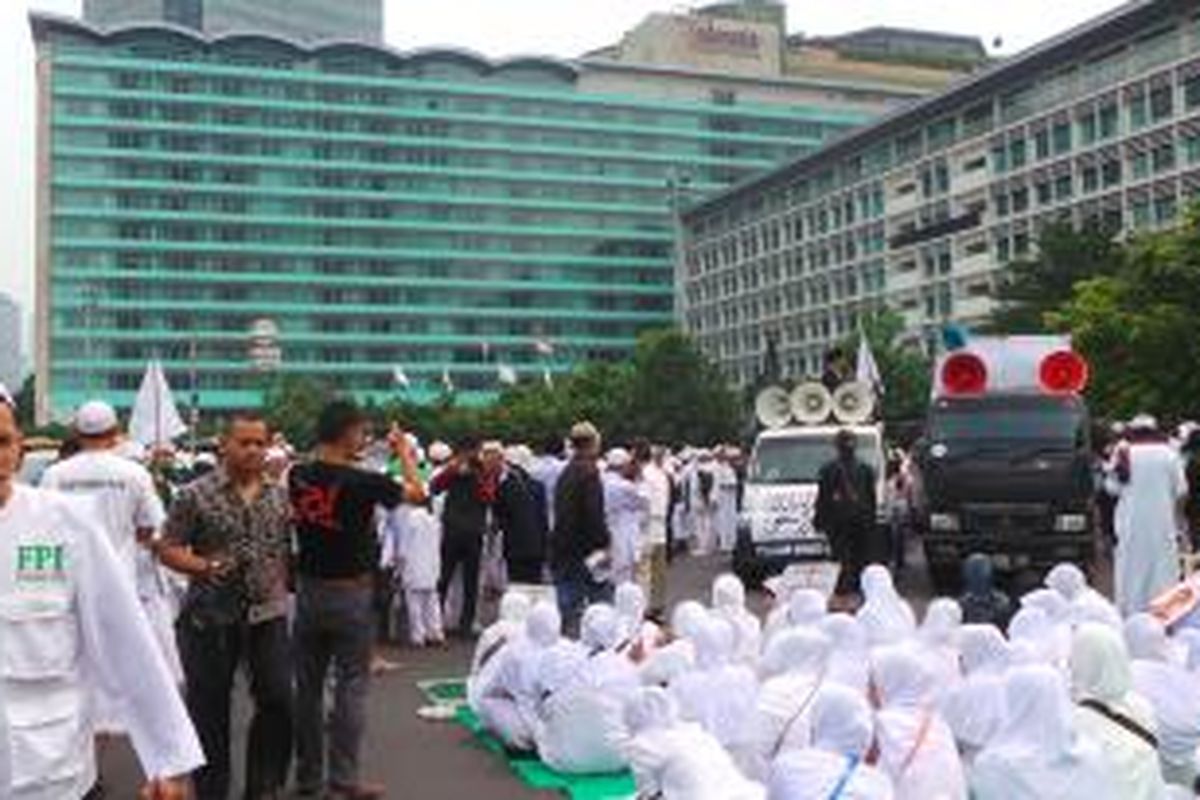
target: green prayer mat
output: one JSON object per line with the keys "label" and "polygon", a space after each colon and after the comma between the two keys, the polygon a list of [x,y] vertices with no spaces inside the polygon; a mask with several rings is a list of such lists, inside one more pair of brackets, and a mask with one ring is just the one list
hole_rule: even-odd
{"label": "green prayer mat", "polygon": [[574,800],[615,800],[634,797],[636,790],[631,772],[593,775],[565,775],[552,769],[533,756],[514,756],[508,753],[500,741],[485,731],[477,717],[469,707],[463,705],[458,708],[456,721],[470,732],[485,749],[504,758],[511,769],[528,787],[539,790],[557,791]]}
{"label": "green prayer mat", "polygon": [[436,679],[419,681],[416,686],[424,695],[429,703],[436,705],[460,705],[466,701],[466,681],[460,678],[451,678],[449,679]]}

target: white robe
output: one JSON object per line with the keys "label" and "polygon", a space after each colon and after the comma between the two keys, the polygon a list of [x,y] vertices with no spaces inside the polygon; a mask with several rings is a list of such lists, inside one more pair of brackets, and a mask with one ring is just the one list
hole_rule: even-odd
{"label": "white robe", "polygon": [[1014,669],[1006,683],[1007,720],[1001,730],[975,760],[971,777],[972,796],[976,800],[1119,800],[1105,780],[1107,771],[1100,749],[1093,742],[1076,734],[1071,705],[1061,673],[1044,664]]}
{"label": "white robe", "polygon": [[718,462],[714,469],[716,484],[717,507],[715,521],[718,547],[722,553],[732,552],[736,540],[738,516],[737,500],[738,490],[738,479],[735,470],[726,463]]}
{"label": "white robe", "polygon": [[[688,481],[690,529],[693,555],[704,556],[711,554],[717,545],[716,519],[719,501],[719,489],[714,465],[710,463],[696,465]],[[711,479],[711,490],[706,496],[701,487],[701,473]]]}
{"label": "white robe", "polygon": [[731,624],[734,633],[733,656],[739,663],[755,668],[762,648],[762,625],[758,618],[746,608],[745,588],[740,579],[731,574],[723,574],[714,580],[712,594],[713,614]]}
{"label": "white robe", "polygon": [[873,657],[873,671],[882,706],[877,715],[876,732],[880,755],[880,767],[893,780],[896,800],[966,800],[967,794],[963,766],[954,743],[953,734],[934,706],[935,677],[931,669],[922,661],[919,651],[906,645],[882,648]]}
{"label": "white robe", "polygon": [[1131,666],[1134,689],[1152,705],[1159,738],[1159,753],[1165,778],[1170,783],[1190,788],[1196,778],[1196,758],[1200,742],[1200,677],[1189,671],[1180,663],[1172,643],[1158,620],[1145,613],[1130,618],[1125,625],[1125,637],[1133,660]]}
{"label": "white robe", "polygon": [[[1106,626],[1093,623],[1081,626],[1074,636],[1071,661],[1072,691],[1077,701],[1092,699],[1100,701],[1113,710],[1131,719],[1148,731],[1157,735],[1153,711],[1148,702],[1133,691],[1133,682],[1127,650],[1119,634]],[[1150,745],[1096,711],[1077,704],[1074,710],[1075,725],[1081,734],[1099,746],[1107,769],[1106,780],[1121,800],[1162,800],[1166,792],[1157,752]]]}
{"label": "white robe", "polygon": [[937,598],[929,605],[918,633],[917,639],[937,677],[937,697],[942,698],[963,680],[960,665],[959,638],[962,625],[962,609],[956,601],[948,598]]}
{"label": "white robe", "polygon": [[1128,483],[1121,484],[1114,475],[1107,480],[1108,491],[1118,497],[1114,523],[1117,542],[1114,561],[1114,582],[1118,608],[1125,617],[1145,610],[1153,598],[1179,581],[1179,555],[1176,537],[1180,533],[1176,514],[1178,502],[1187,494],[1187,484],[1183,464],[1177,453],[1166,443],[1140,443],[1129,445],[1130,474]]}
{"label": "white robe", "polygon": [[573,671],[566,683],[557,687],[541,705],[535,735],[541,759],[555,770],[569,774],[585,774],[617,771],[627,767],[627,759],[619,746],[624,729],[622,716],[625,703],[639,687],[637,672],[627,658],[611,651],[604,651],[579,660],[571,659]]}
{"label": "white robe", "polygon": [[880,565],[872,565],[864,569],[861,582],[865,602],[856,615],[867,637],[868,644],[873,647],[905,641],[916,633],[915,617],[910,606],[896,591],[890,572]]}
{"label": "white robe", "polygon": [[430,512],[418,506],[401,505],[385,515],[382,526],[382,565],[386,567],[396,567],[401,584],[405,590],[423,591],[436,589],[441,569],[441,559],[440,555],[442,534],[440,521]]}
{"label": "white robe", "polygon": [[765,791],[762,786],[745,779],[726,750],[708,733],[698,725],[679,721],[677,708],[667,693],[659,689],[643,689],[625,708],[625,720],[630,733],[622,745],[634,775],[639,797],[661,796],[662,800],[765,800]]}
{"label": "white robe", "polygon": [[523,636],[525,619],[530,609],[529,600],[523,595],[507,592],[501,600],[498,619],[481,634],[476,645],[467,682],[467,693],[468,705],[478,714],[482,687],[488,685],[493,674],[503,660],[500,656],[504,648],[510,643]]}
{"label": "white robe", "polygon": [[944,696],[941,707],[943,715],[962,751],[969,758],[985,747],[1002,728],[1007,718],[1006,679],[1010,661],[1009,646],[998,629],[989,625],[967,625],[962,628],[962,655],[966,676],[959,685],[954,687]]}
{"label": "white robe", "polygon": [[821,621],[820,628],[832,643],[833,648],[830,655],[828,669],[828,679],[832,682],[837,683],[866,694],[870,680],[870,667],[869,652],[865,634],[858,620],[846,613],[829,614]]}
{"label": "white robe", "polygon": [[613,568],[613,579],[616,584],[633,580],[636,575],[636,566],[642,550],[642,532],[649,509],[649,499],[635,483],[612,471],[603,474],[603,484],[606,522],[611,536],[611,548]]}
{"label": "white robe", "polygon": [[840,785],[838,800],[893,800],[894,794],[892,784],[885,774],[860,760],[818,749],[805,749],[785,752],[772,764],[768,786],[768,800],[829,800]]}
{"label": "white robe", "polygon": [[762,662],[764,680],[759,691],[754,723],[754,758],[749,764],[751,777],[766,777],[769,764],[782,752],[807,748],[811,742],[810,717],[815,699],[824,680],[831,644],[823,634],[812,629],[798,628],[780,634],[767,649]]}

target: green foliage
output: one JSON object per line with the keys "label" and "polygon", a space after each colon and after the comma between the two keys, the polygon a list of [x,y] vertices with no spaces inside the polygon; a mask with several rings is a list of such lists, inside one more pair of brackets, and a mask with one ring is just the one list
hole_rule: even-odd
{"label": "green foliage", "polygon": [[587,418],[599,427],[608,442],[624,442],[643,436],[665,443],[710,442],[735,438],[740,426],[737,400],[715,366],[704,357],[688,337],[674,329],[647,333],[640,339],[632,361],[618,364],[590,363],[546,386],[540,379],[532,379],[506,390],[494,405],[482,408],[458,407],[448,397],[432,406],[397,401],[379,410],[377,422],[381,425],[394,420],[426,440],[437,438],[451,441],[466,434],[535,443],[564,435],[575,421]]}
{"label": "green foliage", "polygon": [[[917,347],[901,344],[900,337],[904,329],[904,319],[898,314],[890,310],[862,320],[862,332],[870,346],[878,367],[885,392],[881,400],[882,419],[886,422],[911,421],[923,418],[929,400],[932,364]],[[859,344],[858,336],[845,339],[841,346],[845,353],[856,354]]]}
{"label": "green foliage", "polygon": [[1047,317],[1071,299],[1074,288],[1081,281],[1115,274],[1120,268],[1124,255],[1122,245],[1114,239],[1113,232],[1097,224],[1089,224],[1078,230],[1067,224],[1054,224],[1043,229],[1038,240],[1037,255],[1030,260],[1016,261],[1009,265],[1006,279],[997,289],[996,296],[1000,303],[985,328],[988,333],[1005,334],[1035,334],[1048,332],[1050,328]]}
{"label": "green foliage", "polygon": [[315,442],[315,423],[322,408],[336,396],[336,392],[324,382],[307,376],[287,375],[270,380],[264,392],[263,414],[273,429],[281,432],[295,445],[302,448],[310,448]]}
{"label": "green foliage", "polygon": [[1055,329],[1072,334],[1075,347],[1087,357],[1094,371],[1089,395],[1094,409],[1107,416],[1126,416],[1145,410],[1171,419],[1195,416],[1200,406],[1200,372],[1194,368],[1200,361],[1200,209],[1192,208],[1175,228],[1138,236],[1123,248],[1118,268],[1113,273],[1078,282],[1070,299],[1048,318]]}

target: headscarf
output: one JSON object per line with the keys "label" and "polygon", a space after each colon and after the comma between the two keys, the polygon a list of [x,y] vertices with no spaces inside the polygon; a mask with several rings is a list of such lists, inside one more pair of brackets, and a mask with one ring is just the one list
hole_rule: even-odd
{"label": "headscarf", "polygon": [[1077,700],[1094,699],[1107,705],[1118,708],[1126,703],[1133,688],[1128,651],[1121,637],[1113,631],[1103,626],[1093,623],[1082,626],[1074,635],[1071,658],[1072,691]]}
{"label": "headscarf", "polygon": [[537,647],[548,647],[556,643],[561,636],[561,619],[558,609],[554,604],[547,601],[540,601],[530,610],[525,621],[525,628],[527,639]]}
{"label": "headscarf", "polygon": [[672,727],[678,723],[678,706],[669,693],[659,687],[645,687],[636,692],[625,704],[623,715],[625,723],[631,735],[635,736],[648,731]]}
{"label": "headscarf", "polygon": [[826,617],[828,604],[824,594],[814,589],[801,588],[792,592],[783,606],[773,609],[768,618],[765,637],[768,647],[771,640],[783,631],[796,626],[817,626]]}
{"label": "headscarf", "polygon": [[835,684],[826,684],[820,689],[812,704],[811,721],[813,747],[848,756],[865,756],[873,741],[874,721],[870,706],[862,695],[848,688]]}
{"label": "headscarf", "polygon": [[955,600],[948,598],[937,598],[931,602],[926,611],[925,617],[918,632],[918,641],[927,654],[938,679],[939,695],[948,691],[960,681],[962,676],[959,665],[959,637],[963,616],[962,608]]}
{"label": "headscarf", "polygon": [[695,636],[696,670],[673,681],[670,688],[679,703],[684,717],[698,723],[738,758],[750,743],[758,688],[756,676],[749,668],[735,663],[733,659],[734,629],[726,619],[713,615],[701,625]]}
{"label": "headscarf", "polygon": [[769,644],[760,662],[760,671],[765,680],[789,672],[802,673],[815,677],[823,674],[826,670],[831,649],[831,643],[825,634],[813,629],[800,627],[783,631]]}
{"label": "headscarf", "polygon": [[972,778],[972,789],[977,800],[1106,800],[1112,795],[1105,784],[1102,757],[1094,744],[1076,736],[1070,699],[1060,672],[1043,664],[1015,668],[1007,679],[1005,689],[1006,720],[1000,730],[975,761]]}
{"label": "headscarf", "polygon": [[673,609],[671,619],[672,632],[676,638],[692,639],[700,626],[708,617],[708,612],[702,604],[693,600],[688,600],[678,603]]}
{"label": "headscarf", "polygon": [[607,604],[593,604],[586,609],[582,617],[580,629],[580,640],[590,653],[594,653],[611,650],[619,643],[621,632],[620,621],[614,608]]}
{"label": "headscarf", "polygon": [[734,654],[738,661],[752,666],[757,660],[761,646],[761,623],[746,607],[745,587],[741,580],[735,575],[729,573],[718,576],[714,581],[712,591],[713,612],[727,620],[733,626],[734,638]]}
{"label": "headscarf", "polygon": [[712,587],[712,606],[715,611],[744,610],[745,606],[745,587],[741,580],[732,574],[727,573],[719,576],[714,580]]}
{"label": "headscarf", "polygon": [[1068,617],[1071,623],[1076,625],[1086,622],[1097,622],[1115,627],[1121,627],[1121,617],[1115,606],[1088,585],[1086,576],[1078,566],[1069,562],[1063,562],[1051,569],[1044,581],[1046,587],[1058,593],[1068,604]]}
{"label": "headscarf", "polygon": [[1137,614],[1125,622],[1125,636],[1132,659],[1131,669],[1135,691],[1152,705],[1160,742],[1160,751],[1169,781],[1189,786],[1195,776],[1195,754],[1200,746],[1200,677],[1181,666],[1163,625],[1157,618],[1147,614]]}
{"label": "headscarf", "polygon": [[637,635],[645,619],[646,603],[645,593],[638,584],[631,582],[624,582],[617,586],[614,595],[614,605],[622,626],[623,635],[629,637]]}
{"label": "headscarf", "polygon": [[810,719],[812,703],[824,680],[831,644],[824,634],[812,628],[798,627],[782,631],[770,643],[760,664],[764,680],[758,692],[755,720],[755,749],[748,763],[749,773],[753,776],[766,776],[771,761],[782,751],[807,748],[810,742]]}
{"label": "headscarf", "polygon": [[987,745],[1001,728],[1006,717],[1006,674],[1010,664],[1010,648],[1000,631],[992,625],[967,625],[962,628],[961,641],[962,659],[965,677],[961,685],[949,692],[943,703],[943,714],[955,737],[966,753],[972,754]]}
{"label": "headscarf", "polygon": [[893,644],[910,638],[916,631],[915,618],[910,606],[896,591],[890,572],[882,565],[870,565],[862,572],[861,585],[865,601],[857,616],[865,631],[870,646]]}
{"label": "headscarf", "polygon": [[821,622],[819,628],[828,638],[832,644],[827,674],[829,680],[866,694],[870,679],[870,667],[867,642],[865,632],[855,617],[845,613],[836,613],[826,616]]}

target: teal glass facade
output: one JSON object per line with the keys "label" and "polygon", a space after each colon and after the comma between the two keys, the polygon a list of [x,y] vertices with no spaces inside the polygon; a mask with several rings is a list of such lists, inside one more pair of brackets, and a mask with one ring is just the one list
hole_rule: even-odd
{"label": "teal glass facade", "polygon": [[[511,365],[525,379],[585,360],[620,360],[629,354],[638,332],[673,320],[672,188],[686,176],[689,192],[711,192],[817,146],[868,116],[819,108],[689,103],[580,92],[576,65],[534,58],[492,63],[456,50],[401,54],[358,44],[311,49],[256,35],[209,40],[166,29],[143,28],[99,34],[80,24],[33,19],[41,79],[43,170],[41,281],[45,324],[40,365],[54,416],[98,392],[128,406],[149,358],[161,359],[181,399],[194,390],[203,409],[254,406],[261,385],[248,356],[253,321],[267,318],[279,326],[284,372],[323,377],[362,397],[394,397],[396,366],[412,380],[409,397],[433,398],[448,371],[461,395],[478,400],[496,391],[498,364]],[[553,343],[553,356],[538,354],[541,340]]]}

